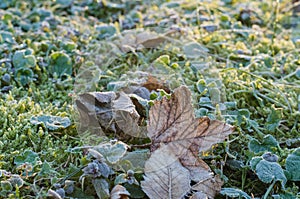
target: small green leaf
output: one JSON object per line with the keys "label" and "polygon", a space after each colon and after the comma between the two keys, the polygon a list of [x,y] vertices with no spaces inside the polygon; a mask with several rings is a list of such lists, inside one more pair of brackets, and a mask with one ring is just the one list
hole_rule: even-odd
{"label": "small green leaf", "polygon": [[250,119],[250,113],[248,109],[239,109],[237,115],[238,126],[239,125],[240,125],[245,121]]}
{"label": "small green leaf", "polygon": [[119,175],[115,178],[114,185],[126,183],[124,182],[127,182],[127,177],[126,179],[127,175],[125,174],[121,174]]}
{"label": "small green leaf", "polygon": [[157,61],[161,63],[166,65],[170,65],[170,56],[168,55],[162,55],[158,58],[157,58],[156,62]]}
{"label": "small green leaf", "polygon": [[128,160],[131,164],[134,167],[130,169],[144,168],[146,160],[148,160],[150,156],[150,151],[147,149],[143,150],[138,150],[130,152],[129,152],[121,159],[124,160]]}
{"label": "small green leaf", "polygon": [[1,181],[1,187],[2,191],[9,192],[11,192],[13,188],[13,187],[9,181]]}
{"label": "small green leaf", "polygon": [[274,152],[279,148],[279,144],[275,138],[271,135],[265,135],[262,142],[257,141],[259,140],[253,139],[250,141],[248,146],[251,151],[255,153],[270,151],[268,152]]}
{"label": "small green leaf", "polygon": [[203,93],[204,91],[207,87],[206,88],[206,83],[204,79],[199,79],[201,80],[198,80],[197,84],[196,82],[197,89],[199,93]]}
{"label": "small green leaf", "polygon": [[14,78],[17,82],[21,83],[22,87],[23,86],[27,85],[34,80],[34,75],[33,71],[29,68],[19,68],[15,70],[14,74]]}
{"label": "small green leaf", "polygon": [[23,186],[24,182],[23,180],[19,175],[15,174],[11,176],[8,180],[13,187],[17,187],[19,188]]}
{"label": "small green leaf", "polygon": [[194,42],[186,44],[183,48],[185,54],[187,58],[197,58],[201,56],[205,56],[209,51],[206,47],[196,42]]}
{"label": "small green leaf", "polygon": [[263,158],[261,157],[253,157],[250,162],[250,166],[252,170],[255,170],[257,165]]}
{"label": "small green leaf", "polygon": [[271,113],[268,115],[266,123],[266,127],[268,131],[273,132],[274,132],[279,125],[281,120],[280,114],[281,116],[281,111],[278,109],[273,108],[275,107],[271,107]]}
{"label": "small green leaf", "polygon": [[34,52],[30,49],[26,50],[22,50],[16,51],[14,55],[12,60],[13,62],[13,64],[16,69],[23,68],[34,68],[36,64],[36,59],[34,55],[32,55],[32,52]]}
{"label": "small green leaf", "polygon": [[289,173],[290,175],[290,179],[288,180],[296,181],[300,181],[300,172],[299,168],[300,162],[300,148],[298,148],[291,154],[289,154],[286,160],[286,166],[285,164],[286,169]]}
{"label": "small green leaf", "polygon": [[261,160],[256,166],[255,172],[260,180],[265,183],[269,183],[273,181],[273,180],[277,181],[281,181],[282,187],[284,187],[286,183],[287,180],[283,170],[279,164],[275,162],[270,162],[265,160]]}
{"label": "small green leaf", "polygon": [[22,154],[15,157],[14,162],[17,166],[22,165],[20,164],[28,163],[32,165],[35,165],[36,163],[39,159],[38,154],[34,152],[31,150],[25,150]]}
{"label": "small green leaf", "polygon": [[216,87],[212,88],[209,88],[209,90],[208,88],[212,104],[215,105],[221,102],[221,94],[220,90]]}
{"label": "small green leaf", "polygon": [[50,60],[49,71],[52,75],[55,73],[59,76],[66,74],[71,75],[72,73],[72,62],[70,57],[66,54],[62,52],[55,52],[50,55]]}
{"label": "small green leaf", "polygon": [[142,191],[141,186],[140,186],[136,184],[132,184],[126,183],[123,185],[130,194],[131,197],[134,198],[145,198],[145,193]]}
{"label": "small green leaf", "polygon": [[12,33],[5,31],[0,31],[0,36],[1,40],[0,38],[0,43],[5,43],[3,42],[7,43],[11,43],[9,44],[15,43],[15,40],[12,34]]}
{"label": "small green leaf", "polygon": [[31,123],[36,125],[43,124],[44,124],[47,129],[52,130],[63,129],[69,127],[71,124],[71,122],[69,118],[67,117],[51,116],[47,115],[42,115],[40,116],[33,116],[30,121]]}
{"label": "small green leaf", "polygon": [[104,179],[93,179],[92,182],[93,185],[98,197],[100,198],[98,199],[104,199],[109,198],[109,186],[108,182]]}
{"label": "small green leaf", "polygon": [[53,169],[52,169],[51,165],[47,162],[43,162],[40,172],[37,174],[40,176],[48,176],[48,177],[52,174],[57,174],[57,172]]}
{"label": "small green leaf", "polygon": [[62,7],[66,7],[71,5],[73,1],[74,0],[56,0],[56,3],[61,5]]}
{"label": "small green leaf", "polygon": [[67,52],[71,52],[77,48],[77,47],[76,43],[72,42],[65,42],[63,45],[63,49],[67,51]]}
{"label": "small green leaf", "polygon": [[222,188],[220,192],[220,194],[228,196],[232,198],[238,198],[242,197],[246,199],[251,199],[251,198],[248,194],[243,191],[239,189],[231,188]]}
{"label": "small green leaf", "polygon": [[127,145],[124,143],[119,141],[113,144],[111,143],[108,143],[102,144],[94,148],[96,150],[100,152],[107,160],[109,162],[113,164],[117,163],[125,154],[127,150]]}
{"label": "small green leaf", "polygon": [[172,72],[174,69],[170,67],[170,56],[168,55],[162,55],[159,57],[155,60],[154,59],[153,66],[156,68],[165,72]]}
{"label": "small green leaf", "polygon": [[98,31],[99,32],[98,37],[99,39],[103,39],[107,37],[113,36],[116,32],[116,28],[112,25],[108,25],[104,24],[102,25],[100,25],[96,27],[96,31]]}
{"label": "small green leaf", "polygon": [[213,106],[210,98],[208,97],[200,97],[199,101],[199,105],[202,107],[209,108],[210,109],[214,109],[214,106]]}

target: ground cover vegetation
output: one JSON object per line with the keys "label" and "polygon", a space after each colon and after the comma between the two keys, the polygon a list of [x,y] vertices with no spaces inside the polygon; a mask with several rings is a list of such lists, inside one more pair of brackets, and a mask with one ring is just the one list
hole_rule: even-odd
{"label": "ground cover vegetation", "polygon": [[0,142],[0,198],[7,198],[231,198],[298,198],[300,175],[300,57],[300,31],[297,1],[279,0],[254,1],[233,0],[198,1],[128,0],[113,1],[97,0],[55,0],[51,1],[33,0],[1,0],[0,5]]}

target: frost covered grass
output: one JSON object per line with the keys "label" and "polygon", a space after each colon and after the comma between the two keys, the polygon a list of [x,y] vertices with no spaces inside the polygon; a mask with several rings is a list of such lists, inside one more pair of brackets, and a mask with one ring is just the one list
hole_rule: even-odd
{"label": "frost covered grass", "polygon": [[[143,180],[143,164],[149,157],[149,138],[140,139],[114,134],[112,125],[101,129],[107,137],[96,136],[92,129],[79,129],[79,115],[74,102],[80,94],[91,91],[124,91],[139,87],[155,88],[158,92],[149,92],[149,98],[143,98],[141,93],[130,96],[135,106],[139,103],[137,110],[142,119],[137,124],[144,128],[149,118],[149,110],[157,100],[170,97],[169,93],[181,85],[186,85],[191,92],[195,116],[221,120],[235,127],[235,132],[224,142],[199,155],[224,183],[219,198],[231,197],[258,198],[299,198],[300,171],[297,166],[300,161],[299,147],[300,143],[300,62],[299,58],[300,36],[297,13],[293,13],[291,1],[241,1],[219,0],[211,2],[205,1],[182,1],[178,2],[160,1],[102,1],[58,0],[49,2],[37,0],[31,1],[4,0],[0,2],[0,114],[1,187],[0,194],[1,198],[41,198],[57,194],[62,198],[94,198],[123,193],[133,198],[147,198],[139,183]],[[155,78],[147,81],[149,73]],[[107,153],[107,147],[116,153]],[[119,141],[111,140],[118,137]],[[93,146],[98,146],[96,152]]]}

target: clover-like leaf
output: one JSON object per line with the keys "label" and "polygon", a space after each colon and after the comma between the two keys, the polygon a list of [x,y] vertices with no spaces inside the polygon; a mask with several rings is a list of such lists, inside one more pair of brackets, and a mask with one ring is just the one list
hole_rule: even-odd
{"label": "clover-like leaf", "polygon": [[269,130],[267,131],[274,132],[277,127],[279,126],[281,119],[281,113],[280,109],[276,109],[273,107],[271,107],[271,111],[267,118],[266,124],[266,128]]}
{"label": "clover-like leaf", "polygon": [[97,151],[101,153],[106,160],[112,164],[114,164],[118,162],[125,154],[127,150],[127,145],[124,143],[120,141],[117,142],[112,144],[113,143],[106,143],[99,145],[93,148]]}
{"label": "clover-like leaf", "polygon": [[260,180],[265,183],[269,183],[273,181],[273,180],[277,181],[281,181],[282,187],[285,185],[287,180],[285,175],[284,174],[283,170],[279,164],[275,162],[270,162],[266,160],[261,160],[256,166],[255,171]]}
{"label": "clover-like leaf", "polygon": [[263,158],[261,157],[253,157],[250,162],[250,166],[252,170],[255,170],[257,165]]}
{"label": "clover-like leaf", "polygon": [[102,25],[100,25],[96,27],[96,31],[99,32],[98,37],[100,39],[102,39],[113,36],[116,32],[116,28],[112,25],[108,25],[104,24]]}
{"label": "clover-like leaf", "polygon": [[36,63],[36,60],[34,55],[32,55],[32,50],[28,50],[30,49],[26,50],[22,50],[16,51],[14,55],[12,60],[13,62],[13,64],[16,69],[23,68],[31,68],[35,67]]}
{"label": "clover-like leaf", "polygon": [[50,163],[49,163],[45,161],[45,163],[44,161],[41,167],[41,169],[38,174],[40,176],[50,176],[52,174],[57,174],[57,172],[51,167]]}
{"label": "clover-like leaf", "polygon": [[267,151],[271,152],[276,150],[279,146],[279,144],[275,138],[271,135],[265,135],[262,142],[260,142],[256,139],[254,139],[250,140],[249,145],[248,144],[249,149],[255,153],[263,152]]}
{"label": "clover-like leaf", "polygon": [[43,124],[44,124],[46,128],[50,130],[54,130],[63,129],[69,127],[71,124],[71,122],[69,118],[67,117],[51,116],[49,115],[43,115],[39,116],[33,116],[30,121],[31,123],[36,125]]}
{"label": "clover-like leaf", "polygon": [[188,58],[198,58],[202,56],[205,56],[209,51],[206,47],[196,42],[191,42],[193,43],[189,43],[185,45],[184,45],[183,49],[185,54]]}
{"label": "clover-like leaf", "polygon": [[52,75],[55,73],[59,76],[66,74],[71,75],[72,73],[72,61],[70,57],[65,53],[61,52],[55,52],[50,55],[50,60],[49,71]]}
{"label": "clover-like leaf", "polygon": [[15,174],[11,176],[8,180],[13,187],[19,187],[19,188],[23,186],[24,185],[24,181],[23,180],[19,175]]}
{"label": "clover-like leaf", "polygon": [[[5,31],[0,31],[0,43],[5,43],[3,42],[11,44],[15,43],[15,40],[12,34],[12,33]],[[1,8],[1,3],[0,6]]]}
{"label": "clover-like leaf", "polygon": [[33,71],[29,68],[19,68],[15,70],[14,74],[14,78],[17,82],[21,83],[22,87],[23,86],[27,85],[34,80],[34,75]]}
{"label": "clover-like leaf", "polygon": [[286,160],[286,166],[285,164],[286,169],[289,173],[290,175],[290,179],[288,180],[296,181],[300,181],[300,172],[299,168],[300,162],[300,148],[297,148],[293,153],[289,154]]}
{"label": "clover-like leaf", "polygon": [[130,162],[133,169],[140,168],[144,168],[145,163],[147,159],[148,159],[150,155],[150,151],[147,149],[143,150],[139,150],[128,152],[126,154],[122,159],[122,160],[126,160]]}
{"label": "clover-like leaf", "polygon": [[13,189],[13,187],[9,181],[5,180],[6,181],[2,181],[0,182],[1,186],[1,190],[7,192],[11,192]]}
{"label": "clover-like leaf", "polygon": [[22,154],[15,157],[14,162],[16,165],[20,165],[26,163],[28,163],[32,165],[35,165],[36,163],[39,159],[39,158],[38,154],[34,152],[31,150],[25,150]]}
{"label": "clover-like leaf", "polygon": [[248,194],[243,191],[239,189],[233,188],[222,188],[221,192],[220,193],[220,194],[228,196],[232,198],[238,198],[242,197],[246,199],[251,199],[251,198]]}

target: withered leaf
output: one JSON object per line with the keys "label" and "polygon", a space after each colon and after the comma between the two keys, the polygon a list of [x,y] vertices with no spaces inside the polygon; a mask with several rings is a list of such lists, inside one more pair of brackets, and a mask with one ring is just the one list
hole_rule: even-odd
{"label": "withered leaf", "polygon": [[136,112],[135,106],[132,102],[128,95],[122,92],[89,92],[80,95],[76,101],[76,104],[80,114],[80,123],[83,130],[90,129],[94,130],[92,132],[102,136],[107,132],[124,133],[136,137],[145,137],[145,131],[138,127],[139,115],[137,111]]}
{"label": "withered leaf", "polygon": [[159,34],[154,32],[142,30],[142,31],[131,30],[129,31],[124,31],[124,35],[119,41],[118,39],[118,44],[123,52],[135,51],[136,49],[139,50],[145,48],[155,48],[159,46],[161,44],[169,39],[172,35],[172,34],[177,32],[176,30],[172,29],[171,29],[162,34]]}
{"label": "withered leaf", "polygon": [[116,131],[116,127],[114,123],[111,123],[112,119],[112,114],[113,116],[111,105],[112,101],[116,98],[116,94],[113,92],[89,92],[80,95],[76,101],[76,105],[78,110],[80,114],[80,126],[83,131],[89,129],[101,136],[105,135],[104,134],[104,130],[107,130],[115,132]]}
{"label": "withered leaf", "polygon": [[129,199],[130,194],[126,189],[126,188],[121,185],[116,185],[111,191],[110,195],[110,199]]}
{"label": "withered leaf", "polygon": [[206,117],[198,119],[194,117],[194,112],[191,101],[191,93],[186,86],[181,86],[175,90],[170,99],[164,98],[160,101],[156,101],[149,111],[148,136],[152,141],[152,146],[151,150],[153,151],[159,147],[161,143],[176,145],[173,152],[183,155],[181,149],[185,150],[191,147],[191,151],[196,153],[210,149],[212,145],[224,140],[228,135],[232,133],[233,129],[231,126],[216,120],[211,120]]}
{"label": "withered leaf", "polygon": [[186,154],[185,154],[179,158],[180,161],[183,166],[189,170],[191,179],[192,180],[195,182],[199,182],[199,181],[208,179],[213,177],[213,174],[209,167],[203,160],[198,157],[198,154],[195,154],[190,151],[192,150],[187,150]]}
{"label": "withered leaf", "polygon": [[189,199],[207,199],[207,195],[201,192],[197,192],[193,194]]}
{"label": "withered leaf", "polygon": [[190,189],[190,184],[189,171],[181,165],[176,156],[171,154],[167,154],[168,148],[162,147],[154,152],[153,154],[146,163],[145,168],[145,172],[144,181],[141,182],[142,190],[147,194],[149,198],[164,198],[173,199],[182,198]]}
{"label": "withered leaf", "polygon": [[[153,177],[153,173],[159,173],[159,169],[164,170],[171,165],[176,164],[188,170],[189,178],[190,179],[197,183],[192,189],[204,194],[209,198],[213,198],[216,193],[220,191],[222,182],[218,176],[215,177],[206,163],[198,157],[199,152],[208,150],[213,145],[224,140],[227,136],[233,132],[233,128],[229,125],[217,120],[211,120],[207,117],[201,118],[195,118],[191,100],[191,93],[185,85],[175,89],[170,99],[164,98],[160,101],[156,101],[149,111],[148,136],[152,139],[151,151],[153,152],[150,158],[146,163],[145,174],[145,180],[143,183],[143,188],[144,190],[153,188],[154,185],[147,179]],[[150,167],[158,170],[158,171],[146,169],[148,164],[153,165],[158,165],[155,167]],[[145,193],[151,198],[155,198],[152,192]],[[168,160],[167,156],[174,157],[174,163]],[[166,177],[164,184],[169,180]],[[152,164],[148,163],[149,160]]]}
{"label": "withered leaf", "polygon": [[125,31],[124,36],[124,37],[120,39],[120,47],[123,52],[125,52],[134,51],[135,49],[152,48],[156,47],[160,44],[165,41],[165,38],[164,37],[157,34],[157,33],[146,31],[141,32],[133,31]]}
{"label": "withered leaf", "polygon": [[141,85],[146,88],[150,91],[161,89],[165,90],[168,93],[170,93],[170,89],[162,82],[161,82],[156,78],[150,75],[148,76],[148,80]]}
{"label": "withered leaf", "polygon": [[140,116],[137,111],[134,104],[133,104],[131,99],[124,92],[120,92],[117,98],[112,102],[113,116],[114,119],[117,125],[125,134],[130,135],[134,137],[146,137],[145,132],[142,128],[140,128],[138,124]]}
{"label": "withered leaf", "polygon": [[202,193],[206,194],[207,198],[215,198],[216,192],[217,190],[218,192],[220,191],[223,184],[223,183],[219,176],[215,176],[214,178],[210,178],[200,181],[196,184],[192,186],[192,189],[198,191],[202,192]]}

